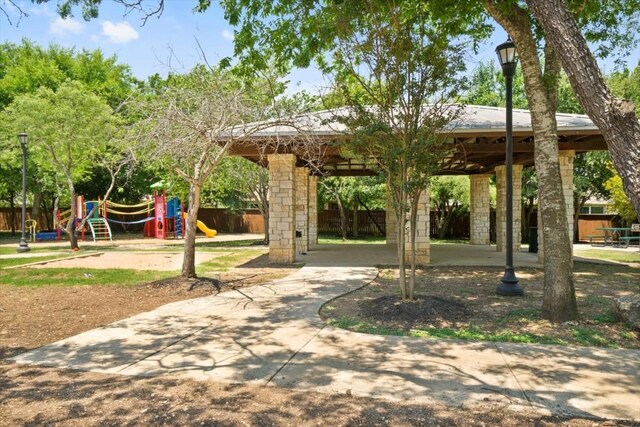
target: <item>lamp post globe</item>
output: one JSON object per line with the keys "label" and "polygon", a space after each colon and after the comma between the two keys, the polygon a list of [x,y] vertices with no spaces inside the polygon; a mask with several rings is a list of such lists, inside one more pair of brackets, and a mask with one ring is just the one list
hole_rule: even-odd
{"label": "lamp post globe", "polygon": [[21,132],[18,136],[22,151],[22,200],[21,223],[21,237],[17,252],[26,252],[30,251],[26,238],[25,234],[26,214],[26,172],[27,148],[28,136],[26,132]]}
{"label": "lamp post globe", "polygon": [[512,93],[513,77],[515,73],[517,65],[517,53],[515,45],[509,36],[508,40],[496,47],[496,52],[505,77],[506,89],[506,156],[505,160],[506,170],[506,255],[506,262],[505,271],[500,283],[497,287],[496,294],[506,296],[522,296],[524,293],[515,274],[513,258],[513,116],[513,97]]}

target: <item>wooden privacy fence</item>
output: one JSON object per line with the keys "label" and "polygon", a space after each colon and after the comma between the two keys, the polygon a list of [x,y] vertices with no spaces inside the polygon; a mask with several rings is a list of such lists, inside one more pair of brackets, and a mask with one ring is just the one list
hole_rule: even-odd
{"label": "wooden privacy fence", "polygon": [[[12,230],[12,221],[14,227],[17,231],[21,230],[21,207],[15,207],[15,215],[12,214],[11,208],[7,207],[2,207],[4,208],[0,208],[0,230],[4,231],[8,231]],[[39,218],[37,220],[39,228],[46,228],[47,221],[44,212],[40,212]],[[27,207],[26,216],[26,220],[31,219],[31,207]]]}
{"label": "wooden privacy fence", "polygon": [[[263,218],[258,210],[247,210],[240,213],[231,214],[225,209],[204,207],[199,210],[198,219],[203,222],[209,227],[223,233],[264,233],[264,225]],[[347,235],[352,236],[386,236],[386,213],[382,210],[366,211],[362,210],[357,212],[354,220],[354,211],[347,211]],[[320,234],[341,235],[339,210],[325,210],[318,213],[318,230]],[[447,238],[469,238],[469,213],[452,219],[445,236]],[[111,225],[114,232],[142,233],[143,224],[115,224]],[[0,208],[0,230],[11,230],[11,208]],[[147,214],[129,215],[108,214],[110,218],[120,221],[136,221],[144,218]],[[432,237],[438,236],[439,230],[435,212],[431,212],[430,233]],[[20,209],[16,209],[15,216],[15,229],[20,231]],[[495,213],[492,211],[491,220],[492,237],[495,238]],[[38,221],[39,229],[46,223],[43,211]],[[27,219],[30,219],[30,208],[27,212]],[[357,225],[357,233],[354,234],[354,229]]]}
{"label": "wooden privacy fence", "polygon": [[[358,211],[355,218],[353,211],[347,211],[346,220],[347,235],[352,236],[356,235],[361,236],[386,236],[386,215],[385,211],[379,210],[375,211]],[[318,218],[318,228],[320,234],[341,235],[341,224],[339,210],[324,210],[319,213]],[[456,217],[451,221],[445,234],[445,238],[469,238],[470,232],[470,228],[469,213]],[[436,211],[431,211],[430,234],[433,238],[439,235],[439,227],[435,220],[436,216]],[[495,230],[495,213],[492,212],[492,230]]]}
{"label": "wooden privacy fence", "polygon": [[[350,236],[358,235],[367,236],[385,236],[386,230],[386,212],[377,210],[375,211],[357,211],[355,219],[353,211],[347,211],[346,216],[346,222],[347,234]],[[318,213],[318,232],[322,234],[341,235],[341,220],[339,210],[325,210]],[[357,230],[354,229],[357,225]]]}

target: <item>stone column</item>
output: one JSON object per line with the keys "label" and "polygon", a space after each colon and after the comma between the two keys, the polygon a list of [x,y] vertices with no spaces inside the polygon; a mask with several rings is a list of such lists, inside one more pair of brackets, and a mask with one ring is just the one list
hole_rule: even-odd
{"label": "stone column", "polygon": [[[425,265],[430,263],[430,191],[428,187],[423,190],[420,196],[417,208],[416,251],[416,256],[417,264]],[[411,250],[410,226],[408,223],[405,232],[406,240],[405,253],[406,262],[410,262]]]}
{"label": "stone column", "polygon": [[309,229],[309,222],[308,218],[309,208],[309,176],[308,171],[305,167],[300,167],[295,169],[295,190],[296,212],[296,231],[302,234],[302,238],[297,238],[296,243],[300,245],[298,249],[299,252],[306,253],[308,249]]}
{"label": "stone column", "polygon": [[[496,178],[496,251],[501,252],[506,251],[506,170],[506,166],[502,165],[495,168]],[[519,252],[521,247],[521,212],[522,172],[523,166],[514,164],[512,169],[513,177],[513,252]]]}
{"label": "stone column", "polygon": [[309,221],[309,234],[308,245],[310,250],[315,249],[318,244],[318,215],[317,196],[317,192],[318,176],[309,176],[309,195],[308,199],[309,203],[309,213],[308,217]]}
{"label": "stone column", "polygon": [[389,187],[387,185],[386,202],[386,243],[396,245],[397,243],[397,223],[394,210],[393,203],[393,199],[390,193]]}
{"label": "stone column", "polygon": [[470,175],[470,244],[475,245],[490,245],[490,208],[489,175]]}
{"label": "stone column", "polygon": [[270,235],[269,250],[269,260],[273,263],[295,263],[295,232],[296,220],[295,192],[294,181],[296,156],[289,154],[269,154],[268,158],[269,166],[269,187],[270,191],[269,210],[269,231]]}

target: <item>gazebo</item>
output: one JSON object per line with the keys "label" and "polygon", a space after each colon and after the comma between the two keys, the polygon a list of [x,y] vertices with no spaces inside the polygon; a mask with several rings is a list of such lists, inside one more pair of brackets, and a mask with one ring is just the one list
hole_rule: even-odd
{"label": "gazebo", "polygon": [[[260,128],[246,137],[241,137],[231,150],[230,154],[244,157],[268,168],[270,193],[269,208],[269,258],[272,263],[294,263],[297,248],[304,252],[317,246],[317,180],[319,175],[342,176],[359,176],[376,174],[367,164],[355,162],[342,156],[340,146],[349,136],[348,130],[339,118],[350,112],[344,108],[300,115],[283,124],[279,122],[254,124]],[[495,174],[497,187],[496,237],[497,251],[505,251],[505,142],[506,128],[504,108],[468,105],[461,107],[460,113],[442,132],[455,147],[453,153],[442,161],[439,175],[468,175],[470,179],[470,244],[475,245],[488,245],[490,220],[489,183],[491,175]],[[570,234],[573,235],[573,160],[576,153],[608,149],[599,130],[586,115],[557,113],[559,156]],[[514,109],[513,116],[514,167],[513,172],[514,251],[520,251],[521,231],[520,225],[522,169],[534,165],[534,139],[529,110]],[[418,214],[418,234],[416,241],[419,263],[428,264],[430,260],[429,225],[429,192],[424,190]],[[395,217],[387,207],[386,243],[395,243]],[[539,238],[539,259],[542,259],[543,242]]]}

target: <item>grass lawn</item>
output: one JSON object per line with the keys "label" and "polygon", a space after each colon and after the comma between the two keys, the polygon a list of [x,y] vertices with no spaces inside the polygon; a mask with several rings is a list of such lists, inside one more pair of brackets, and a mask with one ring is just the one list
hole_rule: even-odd
{"label": "grass lawn", "polygon": [[214,240],[203,242],[201,241],[196,243],[196,249],[205,248],[229,248],[250,247],[254,246],[261,247],[267,247],[264,244],[264,240],[259,239],[257,240],[253,239],[239,240],[221,241]]}
{"label": "grass lawn", "polygon": [[48,261],[56,259],[61,259],[69,256],[65,254],[63,255],[52,255],[32,257],[14,258],[8,258],[0,259],[0,271],[9,267],[13,267],[28,264],[35,263],[43,261]]}
{"label": "grass lawn", "polygon": [[71,268],[57,268],[35,269],[26,267],[17,269],[5,270],[0,271],[0,285],[37,287],[50,286],[101,286],[105,285],[132,286],[157,280],[176,275],[178,272],[154,271],[127,269],[95,269]]}
{"label": "grass lawn", "polygon": [[620,262],[627,263],[640,263],[640,251],[630,252],[617,251],[611,250],[593,249],[589,249],[578,252],[576,255],[582,257],[599,259],[603,260]]}
{"label": "grass lawn", "polygon": [[386,243],[385,237],[378,237],[366,236],[358,238],[349,238],[346,240],[342,240],[342,238],[338,236],[328,235],[320,235],[318,238],[318,243],[321,244],[382,244]]}
{"label": "grass lawn", "polygon": [[613,298],[640,292],[640,269],[620,265],[600,265],[576,262],[574,270],[576,293],[580,316],[579,321],[554,324],[543,319],[541,311],[543,273],[542,269],[521,269],[516,272],[525,291],[524,297],[500,297],[495,294],[495,288],[504,272],[501,268],[479,267],[432,267],[419,271],[417,282],[417,300],[413,302],[400,302],[397,282],[398,269],[383,269],[378,279],[368,286],[330,302],[321,309],[321,317],[334,326],[365,333],[410,336],[424,338],[451,338],[468,340],[587,346],[614,348],[640,348],[640,334],[616,319],[612,311]]}
{"label": "grass lawn", "polygon": [[[71,253],[72,251],[68,245],[64,246],[39,246],[36,244],[30,243],[29,246],[30,250],[28,253],[52,252],[65,251]],[[15,247],[0,247],[0,255],[17,255],[18,253],[16,249],[18,246],[16,243]]]}
{"label": "grass lawn", "polygon": [[[68,253],[38,257],[6,258],[0,260],[0,285],[40,287],[49,285],[62,286],[108,285],[133,286],[177,276],[179,271],[165,271],[113,268],[68,268],[56,268],[54,264],[47,268],[38,269],[27,266],[23,268],[6,268],[45,261],[69,258],[80,253],[69,251]],[[226,272],[236,266],[241,265],[261,256],[265,253],[265,249],[242,249],[232,250],[221,248],[196,249],[206,253],[219,252],[221,256],[196,265],[196,271],[199,276],[204,276]],[[116,251],[121,252],[123,257],[136,257],[132,252],[112,247],[110,252]],[[170,252],[182,253],[182,248],[165,247],[163,253]],[[82,249],[81,253],[97,251],[97,248],[91,248],[87,251]]]}

